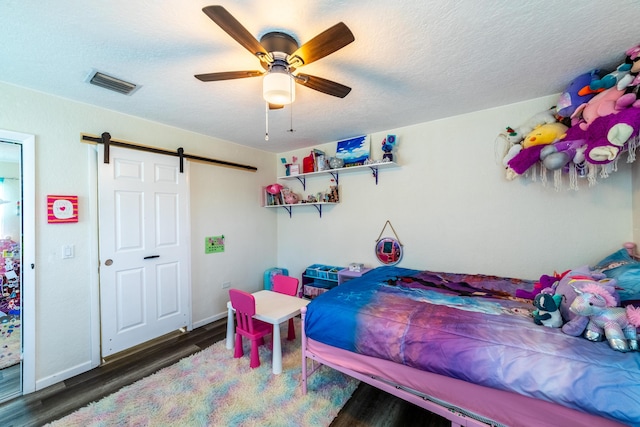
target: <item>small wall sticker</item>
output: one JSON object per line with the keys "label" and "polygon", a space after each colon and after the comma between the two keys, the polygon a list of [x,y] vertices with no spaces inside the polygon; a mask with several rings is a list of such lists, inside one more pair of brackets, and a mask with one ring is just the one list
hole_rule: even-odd
{"label": "small wall sticker", "polygon": [[215,253],[219,253],[224,252],[224,235],[219,236],[213,236],[205,238],[205,254]]}

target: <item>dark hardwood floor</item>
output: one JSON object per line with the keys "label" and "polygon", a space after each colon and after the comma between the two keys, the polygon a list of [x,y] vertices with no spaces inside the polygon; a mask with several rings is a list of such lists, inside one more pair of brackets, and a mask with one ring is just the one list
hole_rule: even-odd
{"label": "dark hardwood floor", "polygon": [[0,403],[21,395],[21,364],[16,364],[11,366],[0,369]]}
{"label": "dark hardwood floor", "polygon": [[364,383],[360,384],[350,399],[341,410],[329,427],[451,427],[451,422],[444,418]]}
{"label": "dark hardwood floor", "polygon": [[[165,339],[143,349],[109,361],[97,368],[26,396],[20,396],[0,405],[0,426],[5,427],[40,426],[63,417],[93,401],[97,400],[114,392],[121,388],[176,362],[225,338],[226,330],[226,318],[185,333]],[[443,427],[451,424],[445,419],[370,386],[362,383],[331,424],[332,427],[397,427],[404,426]]]}

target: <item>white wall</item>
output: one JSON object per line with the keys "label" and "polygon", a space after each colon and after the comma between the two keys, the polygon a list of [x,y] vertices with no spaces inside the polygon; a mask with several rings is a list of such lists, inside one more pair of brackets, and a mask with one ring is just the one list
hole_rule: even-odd
{"label": "white wall", "polygon": [[[440,271],[493,274],[535,279],[546,274],[594,262],[613,251],[632,237],[631,167],[621,160],[618,171],[591,188],[583,181],[578,192],[566,189],[556,192],[551,182],[548,187],[524,179],[508,182],[494,155],[494,143],[499,132],[507,126],[518,126],[536,113],[554,105],[554,96],[373,134],[371,140],[374,158],[381,159],[380,143],[387,134],[396,134],[399,142],[395,156],[401,168],[381,171],[377,187],[369,172],[344,173],[339,176],[342,203],[324,210],[321,220],[313,207],[301,207],[294,210],[291,218],[281,209],[278,215],[278,264],[290,269],[290,274],[300,276],[308,264],[319,263],[344,266],[351,262],[362,262],[369,266],[379,266],[374,254],[375,242],[386,220],[390,220],[404,246],[404,257],[399,266]],[[307,178],[307,193],[328,188],[330,176]],[[290,160],[292,155],[302,158],[309,150],[279,154]],[[335,153],[335,143],[317,146],[329,154]],[[302,186],[295,181],[287,181],[294,191],[302,194]],[[284,175],[284,168],[279,165],[278,176]],[[384,235],[394,236],[388,226]]]}
{"label": "white wall", "polygon": [[[261,287],[264,270],[276,265],[276,215],[260,206],[260,188],[272,181],[275,174],[275,158],[272,154],[103,109],[0,83],[0,128],[36,135],[36,247],[37,293],[36,379],[38,389],[88,369],[92,362],[92,335],[98,313],[92,311],[97,293],[96,272],[97,218],[91,215],[95,210],[90,201],[96,199],[95,179],[92,175],[91,160],[95,156],[92,146],[80,142],[80,134],[110,132],[113,139],[130,141],[174,150],[182,145],[187,153],[257,166],[255,173],[197,163],[191,164],[191,231],[193,322],[195,327],[224,315],[229,294],[221,286],[222,281],[231,281],[231,286],[254,291]],[[46,219],[46,198],[48,194],[79,195],[79,222],[75,224],[47,224]],[[204,237],[225,234],[227,246],[224,253],[204,255]],[[62,260],[61,247],[67,244],[75,245],[75,258]],[[123,97],[123,102],[135,102],[133,98]]]}

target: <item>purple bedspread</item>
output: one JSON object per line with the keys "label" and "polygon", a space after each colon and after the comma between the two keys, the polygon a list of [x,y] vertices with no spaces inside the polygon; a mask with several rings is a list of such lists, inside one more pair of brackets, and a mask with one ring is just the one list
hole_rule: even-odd
{"label": "purple bedspread", "polygon": [[314,299],[308,306],[305,325],[307,335],[314,340],[355,352],[388,360],[489,387],[505,390],[548,401],[632,425],[640,425],[640,352],[623,353],[612,350],[606,342],[595,343],[580,337],[570,337],[558,329],[536,325],[529,314],[534,308],[529,300],[520,300],[513,296],[517,288],[532,289],[532,281],[477,275],[467,275],[410,270],[393,267],[381,267],[357,279],[352,280]]}

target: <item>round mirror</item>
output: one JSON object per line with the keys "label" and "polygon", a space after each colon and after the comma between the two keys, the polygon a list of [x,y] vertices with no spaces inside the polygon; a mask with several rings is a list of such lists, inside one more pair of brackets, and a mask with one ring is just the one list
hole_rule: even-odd
{"label": "round mirror", "polygon": [[385,237],[378,240],[376,244],[375,250],[376,256],[381,263],[387,265],[394,265],[400,262],[403,254],[403,249],[399,242],[395,238]]}

